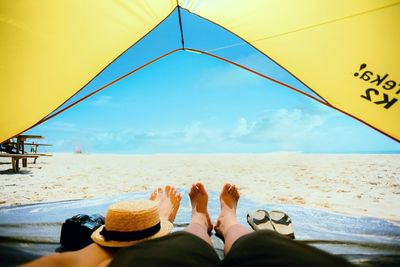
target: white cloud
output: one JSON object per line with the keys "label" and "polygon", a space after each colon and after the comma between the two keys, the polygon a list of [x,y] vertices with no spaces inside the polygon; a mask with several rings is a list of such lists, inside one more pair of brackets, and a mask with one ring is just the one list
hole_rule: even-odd
{"label": "white cloud", "polygon": [[244,118],[240,118],[238,122],[236,127],[235,127],[230,135],[231,138],[240,138],[240,137],[248,135],[250,132],[250,127],[248,124],[247,120]]}
{"label": "white cloud", "polygon": [[264,142],[266,141],[277,142],[285,146],[291,144],[295,145],[315,137],[318,133],[315,129],[323,125],[327,118],[318,114],[308,113],[298,109],[290,110],[284,109],[280,109],[266,114],[262,118],[254,122],[252,126],[248,130],[248,134],[241,136],[241,140],[248,142]]}
{"label": "white cloud", "polygon": [[96,141],[107,142],[113,142],[116,138],[117,137],[115,132],[100,131],[92,134],[92,138],[96,140]]}
{"label": "white cloud", "polygon": [[183,139],[185,143],[191,143],[193,144],[213,142],[217,142],[224,138],[223,133],[220,129],[212,128],[210,128],[203,126],[201,122],[196,121],[184,128],[181,134],[182,134],[184,138]]}
{"label": "white cloud", "polygon": [[280,109],[266,112],[260,117],[253,120],[242,117],[238,118],[236,124],[229,128],[222,128],[215,124],[215,121],[195,121],[179,129],[171,131],[166,131],[159,129],[139,133],[135,128],[125,129],[86,129],[79,131],[75,125],[62,124],[72,130],[69,140],[63,140],[59,145],[70,147],[79,141],[82,147],[89,150],[119,152],[123,150],[127,152],[138,152],[142,153],[153,152],[237,152],[292,150],[307,150],[307,144],[311,144],[316,140],[321,140],[324,135],[332,129],[325,130],[323,126],[330,116],[316,111],[306,111],[298,109]]}

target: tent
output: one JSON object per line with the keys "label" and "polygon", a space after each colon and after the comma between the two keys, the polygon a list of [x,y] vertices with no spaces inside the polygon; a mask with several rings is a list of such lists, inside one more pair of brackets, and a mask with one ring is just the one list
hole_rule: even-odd
{"label": "tent", "polygon": [[398,46],[400,39],[400,0],[353,0],[325,1],[311,0],[294,1],[288,0],[275,1],[255,0],[251,1],[227,0],[164,0],[78,1],[29,0],[25,1],[0,1],[0,32],[1,36],[0,59],[1,100],[0,113],[0,142],[8,139],[30,128],[51,118],[74,104],[68,101],[129,48],[136,45],[173,13],[178,13],[176,26],[180,31],[179,41],[177,46],[143,64],[136,69],[100,87],[98,91],[160,58],[181,50],[200,53],[226,60],[222,56],[185,45],[185,24],[181,17],[182,10],[211,22],[227,30],[287,70],[309,88],[312,94],[299,90],[245,66],[241,67],[305,95],[320,103],[350,116],[395,140],[400,141],[400,79],[399,71],[400,53]]}
{"label": "tent", "polygon": [[[299,93],[349,116],[371,127],[394,140],[400,141],[400,51],[398,47],[400,40],[400,0],[394,0],[278,0],[117,0],[68,0],[12,0],[0,2],[0,82],[0,143],[53,117],[84,99],[160,59],[177,52],[194,52],[224,60]],[[298,238],[338,254],[347,254],[349,259],[361,262],[378,259],[382,266],[388,266],[387,262],[397,264],[399,260],[399,225],[379,219],[345,216],[295,207],[264,206],[264,208],[283,208],[289,211],[296,223]],[[101,200],[86,200],[1,208],[1,231],[0,258],[22,262],[21,254],[34,258],[53,251],[58,245],[60,225],[65,218],[80,212],[92,213],[104,208],[115,199]],[[221,27],[271,60],[277,63],[308,87],[306,91],[284,83],[251,66],[245,66],[231,60],[220,50],[208,49],[188,41],[200,29],[187,29],[184,14],[192,15]],[[145,61],[133,62],[132,69],[123,71],[109,81],[99,84],[88,93],[84,88],[131,48],[137,46],[154,31],[163,25],[173,15],[177,35],[167,37],[175,39],[175,44],[167,46],[158,54],[150,49]],[[187,223],[190,212],[189,207],[185,207],[183,216],[177,222]],[[243,202],[248,209],[259,207],[257,203]],[[214,192],[211,203],[216,204],[218,196]],[[224,48],[226,44],[215,44],[216,48]],[[237,43],[227,44],[232,48]],[[321,218],[314,221],[309,218]]]}

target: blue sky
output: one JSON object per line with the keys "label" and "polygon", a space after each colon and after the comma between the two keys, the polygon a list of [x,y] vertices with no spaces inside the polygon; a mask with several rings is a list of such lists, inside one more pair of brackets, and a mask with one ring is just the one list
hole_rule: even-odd
{"label": "blue sky", "polygon": [[[400,144],[353,119],[328,108],[304,96],[229,64],[203,55],[182,51],[171,55],[145,68],[28,132],[46,136],[46,142],[54,144],[51,151],[71,152],[76,146],[89,153],[258,153],[284,151],[295,151],[323,153],[380,152],[400,152]],[[180,45],[180,37],[176,14],[172,14],[165,22],[137,45],[130,49],[87,86],[75,99],[80,97],[159,55]],[[238,38],[211,24],[184,12],[183,21],[186,46],[206,50],[210,50],[241,42]],[[215,50],[215,53],[255,69],[302,90],[310,91],[274,63],[247,45],[243,44],[230,48]]]}

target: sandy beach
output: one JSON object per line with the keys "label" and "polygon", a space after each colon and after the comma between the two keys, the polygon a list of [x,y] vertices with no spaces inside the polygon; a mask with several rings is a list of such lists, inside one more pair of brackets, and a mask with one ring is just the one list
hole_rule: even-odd
{"label": "sandy beach", "polygon": [[209,190],[219,191],[225,182],[234,183],[239,187],[242,196],[262,203],[273,203],[290,204],[354,215],[370,216],[400,221],[400,155],[364,154],[312,154],[290,153],[250,154],[203,154],[197,155],[171,154],[147,155],[75,154],[55,153],[52,157],[40,157],[35,165],[30,163],[17,174],[12,173],[11,165],[8,159],[1,159],[0,166],[0,206],[4,206],[61,200],[114,196],[123,193],[154,190],[157,186],[168,184],[187,189],[196,181],[202,181]]}

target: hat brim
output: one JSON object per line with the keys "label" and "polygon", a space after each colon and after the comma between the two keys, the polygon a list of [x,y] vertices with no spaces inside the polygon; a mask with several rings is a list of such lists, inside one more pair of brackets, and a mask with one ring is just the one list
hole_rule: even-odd
{"label": "hat brim", "polygon": [[104,227],[104,225],[103,225],[94,231],[91,236],[92,240],[96,243],[102,246],[111,247],[124,247],[131,246],[140,242],[141,242],[164,236],[172,232],[173,227],[172,223],[166,220],[161,220],[160,223],[161,229],[155,234],[149,237],[143,239],[130,241],[115,241],[111,240],[107,241],[104,238],[100,233],[101,231]]}

